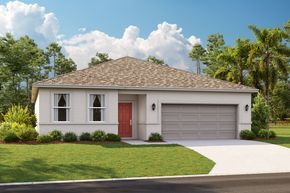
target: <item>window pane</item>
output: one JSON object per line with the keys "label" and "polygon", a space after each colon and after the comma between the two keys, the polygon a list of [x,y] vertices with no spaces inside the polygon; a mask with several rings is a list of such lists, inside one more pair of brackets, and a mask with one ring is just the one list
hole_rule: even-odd
{"label": "window pane", "polygon": [[70,103],[69,105],[69,94],[54,94],[54,106],[57,107],[69,107]]}
{"label": "window pane", "polygon": [[104,119],[104,109],[90,109],[90,121],[103,121]]}
{"label": "window pane", "polygon": [[90,107],[102,107],[102,103],[101,100],[102,99],[102,95],[92,95],[94,94],[90,95]]}
{"label": "window pane", "polygon": [[68,109],[63,108],[59,108],[58,111],[58,121],[67,121],[67,117],[68,115],[67,111]]}

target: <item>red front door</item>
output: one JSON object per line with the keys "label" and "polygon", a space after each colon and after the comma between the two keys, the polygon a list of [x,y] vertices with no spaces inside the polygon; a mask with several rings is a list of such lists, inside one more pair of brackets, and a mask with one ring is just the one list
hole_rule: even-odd
{"label": "red front door", "polygon": [[118,122],[119,120],[118,132],[120,137],[132,137],[132,104],[130,103],[119,103],[118,108]]}

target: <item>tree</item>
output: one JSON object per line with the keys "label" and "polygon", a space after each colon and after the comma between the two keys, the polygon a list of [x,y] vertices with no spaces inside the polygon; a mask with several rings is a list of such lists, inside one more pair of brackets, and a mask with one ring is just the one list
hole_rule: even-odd
{"label": "tree", "polygon": [[154,56],[149,55],[147,58],[147,61],[151,62],[156,64],[165,65],[165,64],[164,60],[160,59],[159,59]]}
{"label": "tree", "polygon": [[66,58],[62,52],[61,51],[62,48],[58,43],[54,42],[47,47],[47,51],[46,52],[48,60],[51,65],[49,69],[50,69],[54,72],[54,76],[57,75],[59,75],[71,72],[76,70],[77,68],[76,64],[74,62],[71,58]]}
{"label": "tree", "polygon": [[289,43],[290,41],[290,20],[288,20],[287,23],[284,24],[284,28],[287,35],[288,35],[287,40]]}
{"label": "tree", "polygon": [[112,60],[107,53],[103,53],[97,52],[95,57],[93,57],[92,56],[91,61],[88,65],[90,67],[92,67],[104,62],[106,62]]}
{"label": "tree", "polygon": [[288,77],[287,66],[289,62],[290,51],[287,45],[283,44],[283,41],[287,36],[284,31],[278,28],[260,29],[253,25],[250,25],[249,28],[252,31],[256,38],[256,42],[252,44],[251,49],[248,60],[249,66],[249,72],[252,79],[252,83],[256,88],[260,88],[263,92],[267,102],[268,104],[270,100],[270,93],[276,85],[278,79],[279,73],[286,78]]}
{"label": "tree", "polygon": [[269,107],[264,97],[261,93],[257,93],[259,94],[255,97],[253,106],[252,111],[252,124],[251,128],[253,132],[257,135],[260,129],[268,129],[269,127]]}
{"label": "tree", "polygon": [[0,79],[1,79],[0,98],[0,112],[5,112],[11,104],[15,104],[30,105],[31,87],[32,83],[36,81],[47,77],[47,74],[43,73],[43,67],[46,62],[46,58],[44,52],[37,45],[34,41],[27,36],[21,37],[19,39],[15,39],[11,34],[6,34],[5,36],[0,38],[0,70],[1,74]]}
{"label": "tree", "polygon": [[274,120],[282,120],[285,118],[290,117],[290,83],[287,81],[278,81],[277,85],[276,85],[271,94],[271,99],[270,103],[271,111],[271,118]]}
{"label": "tree", "polygon": [[206,52],[206,50],[199,44],[195,44],[197,45],[194,45],[190,53],[189,52],[189,57],[194,61],[196,61],[197,70],[197,74],[201,74],[201,66],[200,62]]}
{"label": "tree", "polygon": [[214,77],[214,75],[216,72],[221,66],[222,65],[218,59],[219,54],[221,54],[225,48],[225,44],[224,39],[222,34],[213,34],[208,37],[207,49],[206,47],[206,49],[207,51],[201,59],[202,62],[207,66],[205,70],[204,71],[206,74],[212,77]]}
{"label": "tree", "polygon": [[237,83],[245,84],[246,80],[247,61],[249,53],[251,49],[251,45],[250,40],[246,39],[245,41],[239,38],[236,41],[236,46],[232,47],[226,47],[223,51],[223,52],[218,55],[218,59],[223,66],[222,66],[215,72],[214,77]]}

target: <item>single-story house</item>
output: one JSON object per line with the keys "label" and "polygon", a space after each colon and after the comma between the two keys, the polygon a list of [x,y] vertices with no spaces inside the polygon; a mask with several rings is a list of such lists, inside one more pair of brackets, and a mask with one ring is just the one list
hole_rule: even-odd
{"label": "single-story house", "polygon": [[166,139],[231,139],[238,138],[241,130],[251,128],[251,93],[257,92],[257,89],[238,84],[211,78],[203,75],[197,75],[190,72],[130,57],[125,57],[106,62],[90,68],[83,69],[34,83],[32,90],[32,101],[35,105],[35,111],[37,118],[37,130],[41,135],[57,129],[65,133],[70,131],[80,134],[84,132],[92,132],[96,130],[102,130],[108,133],[114,133],[119,135],[123,138],[138,139],[147,139],[151,133],[160,133]]}

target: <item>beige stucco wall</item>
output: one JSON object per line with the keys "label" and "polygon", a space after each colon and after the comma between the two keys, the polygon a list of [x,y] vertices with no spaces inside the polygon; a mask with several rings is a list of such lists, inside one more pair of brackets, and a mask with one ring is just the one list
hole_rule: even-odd
{"label": "beige stucco wall", "polygon": [[[48,133],[50,131],[56,129],[62,130],[64,132],[72,131],[77,134],[81,134],[83,132],[91,132],[97,130],[102,130],[108,133],[118,133],[118,113],[117,109],[118,103],[118,91],[101,90],[81,89],[39,89],[38,96],[39,103],[34,105],[37,110],[38,108],[38,125],[37,130],[42,134]],[[53,97],[54,93],[69,93],[71,102],[70,115],[70,122],[55,122],[53,119]],[[88,115],[88,94],[105,94],[105,104],[106,108],[105,113],[105,121],[96,123],[89,122]]]}
{"label": "beige stucco wall", "polygon": [[[178,92],[152,91],[148,93],[146,98],[147,104],[147,112],[146,117],[147,115],[147,121],[146,136],[148,137],[151,132],[156,132],[161,133],[161,105],[164,103],[168,104],[173,103],[171,104],[177,103],[182,104],[228,104],[237,105],[237,138],[240,131],[244,129],[250,129],[251,125],[251,108],[250,110],[251,102],[251,93],[227,93],[205,92]],[[151,110],[151,106],[154,102],[157,106],[157,109],[154,111]],[[249,110],[245,112],[245,105],[249,104]]]}
{"label": "beige stucco wall", "polygon": [[[118,133],[118,102],[127,102],[131,101],[133,105],[133,138],[148,139],[150,133],[155,132],[161,133],[161,105],[164,103],[168,104],[172,103],[195,104],[230,104],[237,105],[237,125],[238,131],[245,129],[250,129],[251,123],[251,109],[244,111],[245,105],[251,106],[251,93],[228,93],[206,92],[183,92],[161,91],[129,91],[81,89],[39,89],[38,97],[35,104],[35,110],[39,122],[37,128],[40,133],[46,133],[55,129],[61,129],[63,132],[72,131],[78,134],[85,132],[91,132],[97,130],[103,130],[108,133]],[[70,121],[67,123],[54,122],[52,110],[53,96],[54,93],[70,93],[71,99]],[[88,121],[88,94],[105,94],[105,106],[107,107],[105,113],[105,121],[98,123],[92,123]],[[154,102],[156,104],[156,108],[154,112],[151,107]]]}

